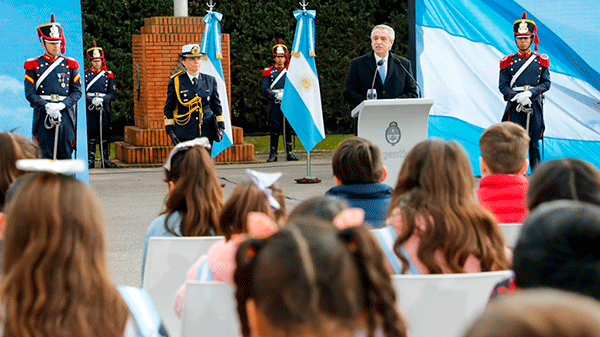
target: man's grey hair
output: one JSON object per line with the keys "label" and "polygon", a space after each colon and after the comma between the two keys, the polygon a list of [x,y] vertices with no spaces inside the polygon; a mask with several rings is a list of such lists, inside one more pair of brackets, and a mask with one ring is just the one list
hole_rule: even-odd
{"label": "man's grey hair", "polygon": [[394,41],[395,39],[395,33],[393,28],[387,25],[381,24],[380,25],[376,25],[373,29],[371,33],[371,39],[373,39],[375,31],[375,30],[380,29],[386,29],[388,32],[389,37],[391,41]]}

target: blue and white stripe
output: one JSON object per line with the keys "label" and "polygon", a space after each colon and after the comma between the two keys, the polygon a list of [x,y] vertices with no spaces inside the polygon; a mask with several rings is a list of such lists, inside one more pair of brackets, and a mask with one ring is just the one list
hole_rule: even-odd
{"label": "blue and white stripe", "polygon": [[320,90],[315,60],[314,41],[315,37],[314,22],[316,11],[312,10],[299,10],[294,12],[297,23],[293,46],[291,59],[284,88],[284,95],[282,100],[281,109],[298,136],[305,149],[309,151],[325,137]]}
{"label": "blue and white stripe", "polygon": [[126,303],[138,327],[140,333],[140,337],[155,337],[160,335],[159,330],[161,326],[161,319],[151,297],[146,290],[140,288],[125,286],[118,286],[117,289]]}
{"label": "blue and white stripe", "polygon": [[[467,149],[475,174],[479,173],[479,156],[478,139],[485,128],[500,121],[504,111],[505,103],[498,89],[499,61],[502,56],[516,52],[511,26],[526,10],[529,18],[536,22],[540,39],[539,52],[549,55],[552,85],[546,96],[544,108],[545,131],[543,145],[543,159],[570,157],[579,157],[600,167],[600,74],[542,21],[529,11],[527,2],[521,0],[525,8],[513,0],[465,0],[460,2],[449,0],[416,0],[416,27],[418,78],[422,85],[425,97],[434,99],[435,103],[431,111],[429,121],[429,136],[456,140]],[[554,14],[559,21],[562,14],[558,11]]]}
{"label": "blue and white stripe", "polygon": [[225,149],[233,144],[233,138],[231,125],[230,112],[226,85],[222,68],[222,55],[220,22],[223,16],[221,13],[210,11],[204,16],[205,28],[201,45],[201,52],[207,55],[208,60],[203,60],[200,69],[201,72],[215,77],[217,84],[217,89],[222,108],[222,115],[224,119],[225,131],[222,141],[213,143],[212,156],[215,157]]}

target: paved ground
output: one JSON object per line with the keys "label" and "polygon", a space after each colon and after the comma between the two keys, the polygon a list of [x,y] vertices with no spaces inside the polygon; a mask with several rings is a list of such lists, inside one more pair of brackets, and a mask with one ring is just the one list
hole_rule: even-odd
{"label": "paved ground", "polygon": [[[146,228],[162,209],[162,205],[166,190],[163,168],[119,168],[121,169],[90,169],[90,184],[97,194],[104,209],[108,247],[108,256],[112,279],[117,284],[138,286],[140,281],[141,257]],[[307,177],[307,163],[303,155],[300,162],[287,162],[244,164],[225,164],[217,165],[217,173],[222,183],[226,184],[223,197],[227,198],[236,185],[246,179],[245,172],[246,168],[267,172],[282,172],[283,175],[279,182],[287,196],[287,206],[290,210],[301,201],[315,195],[322,195],[327,190],[335,185],[332,174],[330,158],[326,155],[316,155],[311,162],[311,176],[323,180],[317,184],[297,184],[294,179]]]}

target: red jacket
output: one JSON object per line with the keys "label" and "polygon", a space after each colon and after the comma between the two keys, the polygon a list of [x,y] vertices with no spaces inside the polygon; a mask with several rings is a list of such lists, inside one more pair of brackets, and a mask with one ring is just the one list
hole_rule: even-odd
{"label": "red jacket", "polygon": [[507,175],[493,175],[487,176],[481,179],[476,192],[480,205],[493,213],[499,223],[521,223],[525,220],[527,213],[525,202],[525,197],[528,186],[528,180],[522,175]]}

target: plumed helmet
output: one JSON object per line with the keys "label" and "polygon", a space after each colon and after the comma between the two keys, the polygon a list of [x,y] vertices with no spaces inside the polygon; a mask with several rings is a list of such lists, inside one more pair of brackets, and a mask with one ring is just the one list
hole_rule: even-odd
{"label": "plumed helmet", "polygon": [[534,21],[527,19],[527,15],[524,11],[521,19],[515,21],[513,25],[513,31],[515,38],[528,36],[532,37],[535,45],[535,50],[538,51],[538,46],[539,40],[537,32],[537,27]]}
{"label": "plumed helmet", "polygon": [[285,55],[287,59],[289,55],[288,47],[283,44],[282,45],[281,39],[279,39],[277,44],[272,47],[272,56]]}
{"label": "plumed helmet", "polygon": [[63,29],[59,23],[55,21],[55,17],[53,13],[51,15],[50,22],[48,23],[41,24],[37,26],[37,33],[41,43],[44,44],[44,41],[52,43],[61,43],[61,53],[64,54],[65,52],[65,39]]}
{"label": "plumed helmet", "polygon": [[96,41],[93,41],[93,47],[88,49],[87,49],[86,53],[87,57],[91,60],[102,60],[104,63],[104,52],[102,48],[101,47],[97,47]]}

